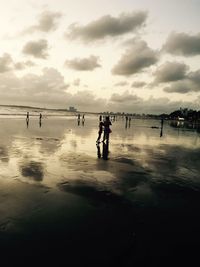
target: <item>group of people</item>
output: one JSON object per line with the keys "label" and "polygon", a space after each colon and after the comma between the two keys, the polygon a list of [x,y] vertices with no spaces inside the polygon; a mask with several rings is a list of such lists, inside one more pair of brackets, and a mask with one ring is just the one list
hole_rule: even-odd
{"label": "group of people", "polygon": [[[83,113],[82,118],[82,124],[84,127],[85,119],[85,115]],[[82,115],[78,114],[78,120],[77,118],[78,123],[78,127],[80,124],[81,116]]]}
{"label": "group of people", "polygon": [[103,132],[103,142],[105,141],[109,141],[109,136],[112,131],[111,131],[110,127],[112,124],[109,118],[109,116],[106,116],[104,121],[102,121],[102,115],[100,115],[99,120],[99,128],[97,140],[96,142],[98,143],[102,142],[100,140]]}
{"label": "group of people", "polygon": [[[29,125],[29,112],[27,112],[26,119],[27,129]],[[42,122],[42,115],[40,112],[39,117],[39,125],[41,128]]]}

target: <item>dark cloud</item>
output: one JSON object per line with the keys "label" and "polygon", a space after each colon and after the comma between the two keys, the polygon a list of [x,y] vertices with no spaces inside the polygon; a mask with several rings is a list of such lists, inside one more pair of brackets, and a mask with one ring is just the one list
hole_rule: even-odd
{"label": "dark cloud", "polygon": [[198,71],[190,72],[188,75],[188,79],[195,83],[195,84],[199,85],[200,83],[200,70],[196,70]]}
{"label": "dark cloud", "polygon": [[185,79],[175,82],[174,82],[168,86],[163,89],[165,92],[170,93],[177,93],[184,94],[192,92],[200,92],[200,70],[196,70],[198,71],[190,72],[189,72],[185,78]]}
{"label": "dark cloud", "polygon": [[192,56],[199,55],[200,53],[200,34],[195,35],[191,35],[184,33],[171,33],[168,38],[166,42],[163,47],[163,50],[171,54],[175,55]]}
{"label": "dark cloud", "polygon": [[24,47],[22,51],[25,54],[30,55],[36,58],[40,58],[45,59],[48,57],[47,49],[48,51],[48,42],[46,40],[42,39],[41,39],[37,41],[29,41]]}
{"label": "dark cloud", "polygon": [[91,22],[84,26],[80,26],[76,24],[72,24],[68,29],[67,33],[65,35],[67,38],[72,39],[82,39],[85,41],[90,41],[99,40],[109,36],[113,36],[112,37],[121,35],[127,33],[132,32],[143,26],[146,20],[147,16],[147,12],[141,11],[139,12],[123,13],[118,16],[120,17],[113,17],[109,15],[104,16],[96,20]]}
{"label": "dark cloud", "polygon": [[117,83],[113,86],[119,87],[128,85],[128,82],[124,81],[122,81]]}
{"label": "dark cloud", "polygon": [[141,81],[135,81],[137,82],[133,82],[131,86],[134,87],[138,88],[143,87],[147,84],[146,83]]}
{"label": "dark cloud", "polygon": [[193,74],[195,73],[190,73],[187,79],[173,83],[169,86],[164,88],[163,90],[168,93],[178,93],[182,94],[194,92],[200,92],[200,85],[198,81],[200,78],[200,76]]}
{"label": "dark cloud", "polygon": [[150,48],[148,46],[146,42],[145,41],[133,39],[133,40],[132,44],[130,48],[127,48],[126,52],[124,53],[119,61],[114,67],[111,72],[115,75],[122,75],[129,76],[139,72],[144,69],[156,63],[158,59],[158,53]]}
{"label": "dark cloud", "polygon": [[66,60],[65,62],[65,66],[75,70],[82,71],[92,71],[96,68],[100,67],[102,66],[98,63],[99,59],[98,57],[91,55],[90,57],[86,58],[75,58],[71,60]]}
{"label": "dark cloud", "polygon": [[57,12],[44,11],[44,12],[40,14],[39,19],[39,20],[38,24],[31,26],[24,30],[22,34],[28,34],[32,33],[36,31],[48,32],[56,30],[57,26],[58,20],[61,16],[61,13]]}
{"label": "dark cloud", "polygon": [[189,68],[186,64],[178,62],[169,62],[167,61],[159,67],[157,69],[154,73],[155,77],[155,83],[163,83],[168,82],[181,80],[185,78],[186,77],[186,73]]}
{"label": "dark cloud", "polygon": [[192,91],[193,91],[191,86],[193,86],[193,85],[190,81],[184,80],[186,81],[180,81],[176,82],[171,85],[164,88],[163,90],[168,93],[178,93],[183,94],[188,93]]}

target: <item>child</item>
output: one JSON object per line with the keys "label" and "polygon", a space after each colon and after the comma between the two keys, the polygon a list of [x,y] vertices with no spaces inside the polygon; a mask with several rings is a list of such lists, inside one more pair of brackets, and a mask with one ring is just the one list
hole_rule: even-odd
{"label": "child", "polygon": [[101,121],[99,123],[99,128],[97,141],[95,142],[100,143],[100,140],[103,130],[104,123]]}

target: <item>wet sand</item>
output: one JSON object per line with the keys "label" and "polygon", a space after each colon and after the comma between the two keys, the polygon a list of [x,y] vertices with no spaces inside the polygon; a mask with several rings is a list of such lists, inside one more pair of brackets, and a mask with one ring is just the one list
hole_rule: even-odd
{"label": "wet sand", "polygon": [[125,125],[125,121],[121,120],[113,122],[107,157],[102,158],[105,153],[105,148],[101,142],[98,148],[96,144],[98,128],[98,118],[94,116],[86,117],[85,124],[78,125],[76,119],[72,117],[47,117],[42,120],[41,126],[37,118],[31,118],[27,126],[25,118],[0,118],[0,126],[0,237],[1,262],[27,263],[44,264],[54,263],[58,266],[166,266],[185,263],[191,264],[197,257],[200,240],[199,226],[200,222],[199,214],[200,202],[200,167],[199,163],[200,149],[200,136],[197,132],[171,128],[165,121],[162,138],[160,135],[160,122],[151,120],[132,120],[130,127]]}

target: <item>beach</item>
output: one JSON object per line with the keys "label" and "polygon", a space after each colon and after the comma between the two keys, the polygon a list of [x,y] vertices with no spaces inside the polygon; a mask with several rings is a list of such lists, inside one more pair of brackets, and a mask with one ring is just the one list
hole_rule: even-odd
{"label": "beach", "polygon": [[105,147],[103,143],[96,145],[99,121],[97,115],[86,115],[84,125],[81,120],[79,126],[75,116],[49,116],[45,114],[40,125],[38,116],[30,116],[28,125],[25,116],[1,116],[0,121],[0,215],[0,244],[2,260],[24,263],[29,262],[37,262],[54,263],[60,266],[63,261],[68,266],[162,266],[177,263],[192,262],[197,256],[200,239],[199,227],[200,223],[199,211],[200,205],[200,167],[199,163],[200,149],[200,135],[196,131],[170,127],[169,123],[165,120],[162,135],[159,120],[148,120],[132,119],[130,125],[126,125],[125,120],[120,117],[112,122],[110,140],[107,149],[107,158],[103,157]]}

